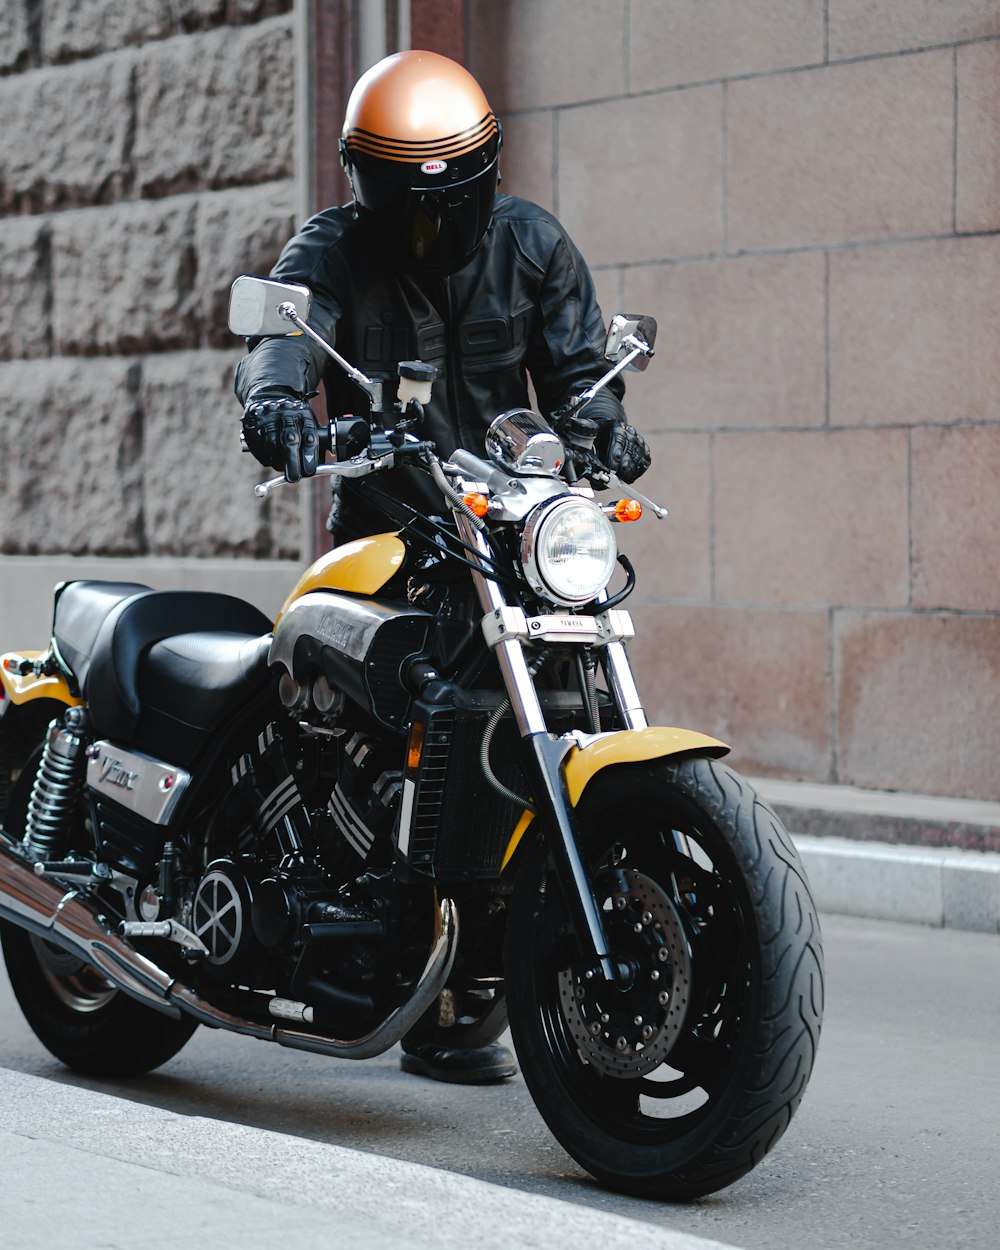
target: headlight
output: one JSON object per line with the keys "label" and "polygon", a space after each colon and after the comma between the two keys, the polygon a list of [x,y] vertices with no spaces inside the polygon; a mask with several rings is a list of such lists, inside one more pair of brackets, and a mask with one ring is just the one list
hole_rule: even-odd
{"label": "headlight", "polygon": [[527,579],[536,592],[556,603],[572,606],[590,602],[606,587],[614,571],[617,557],[617,546],[612,525],[598,506],[591,501],[573,496],[563,496],[540,505],[529,515],[521,540],[521,560]]}

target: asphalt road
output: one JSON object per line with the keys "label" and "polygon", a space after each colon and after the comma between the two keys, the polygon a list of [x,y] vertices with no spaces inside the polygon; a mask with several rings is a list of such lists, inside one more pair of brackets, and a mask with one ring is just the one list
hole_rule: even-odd
{"label": "asphalt road", "polygon": [[519,1078],[501,1087],[477,1089],[447,1086],[400,1074],[396,1052],[362,1064],[324,1059],[203,1029],[162,1071],[137,1081],[100,1083],[75,1079],[50,1058],[26,1027],[0,971],[0,1066],[194,1115],[245,1124],[413,1161],[755,1250],[918,1247],[922,1250],[994,1250],[1000,1240],[1000,939],[992,936],[828,916],[824,918],[829,998],[820,1055],[808,1094],[789,1131],[760,1167],[724,1193],[688,1206],[658,1205],[605,1193],[587,1178],[548,1135]]}

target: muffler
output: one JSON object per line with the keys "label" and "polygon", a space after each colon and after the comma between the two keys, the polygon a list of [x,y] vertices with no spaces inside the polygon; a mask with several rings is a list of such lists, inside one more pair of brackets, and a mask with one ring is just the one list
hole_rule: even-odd
{"label": "muffler", "polygon": [[142,955],[116,933],[110,922],[96,911],[95,903],[73,887],[69,889],[55,879],[36,875],[32,860],[20,843],[15,843],[0,829],[0,919],[7,920],[62,948],[95,967],[107,980],[145,1005],[175,1017],[181,1016],[181,1009],[168,998],[174,980],[168,973]]}
{"label": "muffler", "polygon": [[[361,1038],[342,1040],[304,1030],[257,1022],[226,1012],[207,1001],[192,987],[181,982],[139,952],[117,932],[111,921],[99,911],[99,901],[50,877],[36,875],[31,857],[0,828],[0,918],[23,928],[94,966],[110,983],[147,1006],[177,1018],[186,1013],[203,1024],[301,1049],[343,1058],[362,1059],[378,1056],[404,1037],[437,998],[450,975],[458,940],[458,913],[452,899],[441,899],[436,911],[434,937],[425,967],[410,997],[375,1029]],[[301,1008],[304,1019],[307,1004],[288,1004]]]}

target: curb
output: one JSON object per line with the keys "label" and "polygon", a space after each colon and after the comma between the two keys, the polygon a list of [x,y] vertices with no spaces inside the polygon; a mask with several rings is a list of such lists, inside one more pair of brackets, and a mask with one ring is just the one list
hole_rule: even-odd
{"label": "curb", "polygon": [[801,854],[819,910],[834,913],[990,933],[1000,933],[1000,854],[991,848],[1000,845],[1000,804],[959,799],[858,790],[854,788],[754,778],[750,781],[783,820]]}
{"label": "curb", "polygon": [[13,1250],[40,1250],[55,1245],[71,1250],[126,1244],[168,1228],[171,1243],[240,1246],[242,1250],[270,1250],[277,1244],[344,1245],[356,1250],[468,1250],[600,1245],[605,1250],[736,1250],[726,1244],[549,1197],[515,1190],[435,1168],[226,1121],[183,1115],[84,1088],[0,1068],[0,1104],[5,1108],[0,1143],[5,1162],[0,1211],[3,1244]]}
{"label": "curb", "polygon": [[1000,855],[973,851],[924,849],[873,842],[859,842],[837,837],[791,834],[804,863],[819,911],[848,915],[1000,934]]}
{"label": "curb", "polygon": [[936,796],[859,789],[851,786],[782,781],[766,778],[751,778],[751,783],[765,795],[787,827],[805,835],[838,836],[856,840],[929,847],[937,849],[950,848],[1000,853],[1000,803]]}

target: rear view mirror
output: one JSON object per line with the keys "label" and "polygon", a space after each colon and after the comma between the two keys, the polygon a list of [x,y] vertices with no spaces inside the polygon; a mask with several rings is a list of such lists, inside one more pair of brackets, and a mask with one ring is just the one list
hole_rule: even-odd
{"label": "rear view mirror", "polygon": [[287,316],[279,311],[282,305],[291,304],[301,321],[308,321],[313,296],[308,288],[250,276],[240,276],[234,282],[231,289],[229,312],[229,327],[232,333],[241,337],[282,336],[299,332]]}
{"label": "rear view mirror", "polygon": [[638,351],[625,367],[637,371],[643,371],[648,367],[657,331],[657,324],[654,317],[634,314],[616,314],[611,320],[605,348],[605,358],[616,364],[622,361],[632,353]]}

